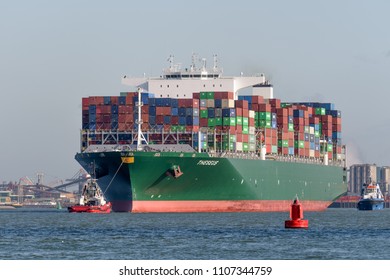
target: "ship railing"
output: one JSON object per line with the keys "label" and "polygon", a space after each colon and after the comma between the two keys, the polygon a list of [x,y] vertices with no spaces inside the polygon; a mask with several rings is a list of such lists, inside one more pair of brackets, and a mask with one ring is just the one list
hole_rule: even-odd
{"label": "ship railing", "polygon": [[[291,155],[286,155],[276,154],[274,155],[266,155],[266,160],[274,160],[284,162],[294,162],[299,163],[316,164],[320,165],[324,164],[323,159],[319,158],[298,157]],[[225,152],[227,151],[221,152],[218,151],[216,152],[213,151],[208,153],[210,157],[221,157],[241,159],[246,159],[261,160],[261,158],[258,154],[254,152],[250,153],[236,152]],[[343,162],[335,160],[329,160],[328,165],[337,166],[343,166]]]}

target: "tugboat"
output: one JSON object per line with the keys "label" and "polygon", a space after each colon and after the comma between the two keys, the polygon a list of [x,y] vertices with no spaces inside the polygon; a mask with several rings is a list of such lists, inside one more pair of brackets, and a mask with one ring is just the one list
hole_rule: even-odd
{"label": "tugboat", "polygon": [[111,203],[105,201],[104,196],[100,188],[94,179],[89,179],[83,188],[82,193],[79,204],[74,205],[67,208],[70,213],[80,213],[84,212],[89,213],[111,213]]}
{"label": "tugboat", "polygon": [[372,182],[365,184],[364,183],[361,192],[361,197],[357,205],[357,209],[360,210],[380,210],[384,208],[384,197],[380,189],[379,185]]}

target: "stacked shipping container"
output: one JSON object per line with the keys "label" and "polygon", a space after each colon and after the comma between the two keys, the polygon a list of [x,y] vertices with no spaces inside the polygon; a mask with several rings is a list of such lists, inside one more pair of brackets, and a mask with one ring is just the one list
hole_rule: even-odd
{"label": "stacked shipping container", "polygon": [[[268,154],[276,154],[314,158],[318,158],[326,152],[330,158],[341,158],[342,153],[341,140],[341,112],[333,109],[333,104],[327,103],[283,103],[278,99],[265,99],[261,96],[240,96],[235,101],[233,92],[195,92],[192,99],[170,98],[155,98],[153,94],[142,92],[141,97],[143,105],[141,114],[143,131],[156,131],[162,133],[179,133],[183,135],[188,134],[187,142],[197,149],[200,144],[202,150],[216,150],[246,152],[258,152],[263,144]],[[93,97],[83,98],[82,103],[83,114],[82,121],[82,130],[99,131],[130,131],[137,130],[138,111],[136,106],[138,102],[138,93],[130,92],[117,96]],[[132,140],[131,135],[124,135],[120,140],[120,144],[128,143]],[[90,134],[87,145],[96,142],[94,135]],[[160,138],[150,139],[158,143]]]}

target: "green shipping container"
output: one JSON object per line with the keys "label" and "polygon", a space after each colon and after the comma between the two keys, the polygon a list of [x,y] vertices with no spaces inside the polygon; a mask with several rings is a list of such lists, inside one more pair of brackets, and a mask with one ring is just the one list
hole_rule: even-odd
{"label": "green shipping container", "polygon": [[259,112],[259,116],[258,119],[263,120],[269,120],[270,122],[271,118],[271,112]]}
{"label": "green shipping container", "polygon": [[208,127],[214,127],[215,125],[215,119],[213,118],[209,118],[208,121]]}
{"label": "green shipping container", "polygon": [[241,116],[237,116],[236,119],[236,125],[242,125],[242,117]]}
{"label": "green shipping container", "polygon": [[218,126],[222,126],[223,123],[222,118],[218,117],[216,118],[215,119],[215,125]]}
{"label": "green shipping container", "polygon": [[278,147],[289,147],[288,142],[288,140],[278,140]]}
{"label": "green shipping container", "polygon": [[223,138],[223,142],[230,142],[228,141],[232,142],[236,142],[236,135],[229,135],[231,136],[227,135],[223,135],[222,140]]}
{"label": "green shipping container", "polygon": [[325,115],[326,113],[326,112],[325,108],[316,108],[315,110],[315,114],[318,115]]}
{"label": "green shipping container", "polygon": [[228,117],[224,117],[223,120],[223,125],[226,126],[235,126],[236,124],[236,120],[233,116],[233,118]]}
{"label": "green shipping container", "polygon": [[249,127],[245,125],[243,125],[242,128],[242,134],[249,134]]}
{"label": "green shipping container", "polygon": [[200,92],[200,99],[207,99],[207,97],[208,93],[206,92]]}
{"label": "green shipping container", "polygon": [[271,121],[263,120],[259,120],[258,125],[258,127],[265,128],[271,128]]}
{"label": "green shipping container", "polygon": [[230,151],[234,150],[234,144],[233,142],[229,143],[223,142],[222,146],[223,150],[230,150]]}
{"label": "green shipping container", "polygon": [[242,120],[242,124],[248,126],[249,124],[249,119],[247,117],[243,117]]}
{"label": "green shipping container", "polygon": [[208,110],[200,110],[200,118],[208,118]]}
{"label": "green shipping container", "polygon": [[214,99],[214,92],[207,92],[207,99]]}
{"label": "green shipping container", "polygon": [[297,141],[299,140],[295,141],[295,148],[305,148],[305,142],[303,141]]}
{"label": "green shipping container", "polygon": [[249,151],[249,144],[245,142],[243,142],[243,151]]}

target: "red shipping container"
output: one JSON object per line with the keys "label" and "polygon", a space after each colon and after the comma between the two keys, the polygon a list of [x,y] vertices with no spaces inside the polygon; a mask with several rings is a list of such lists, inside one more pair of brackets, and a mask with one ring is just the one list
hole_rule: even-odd
{"label": "red shipping container", "polygon": [[340,124],[341,126],[341,118],[335,117],[337,118],[333,117],[332,120],[333,125],[339,125]]}
{"label": "red shipping container", "polygon": [[260,112],[271,112],[271,105],[269,104],[258,104],[259,113]]}
{"label": "red shipping container", "polygon": [[192,96],[193,99],[200,99],[200,93],[198,92],[194,92]]}
{"label": "red shipping container", "polygon": [[221,99],[234,99],[234,93],[232,92],[221,92],[222,96]]}
{"label": "red shipping container", "polygon": [[145,131],[149,129],[149,124],[148,123],[145,123],[141,124],[141,128],[144,132]]}
{"label": "red shipping container", "polygon": [[117,96],[112,96],[110,97],[111,103],[111,105],[118,105],[119,103],[119,97]]}
{"label": "red shipping container", "polygon": [[179,98],[178,101],[178,107],[186,107],[186,100],[188,99]]}
{"label": "red shipping container", "polygon": [[242,114],[243,117],[248,118],[249,116],[249,109],[247,108],[245,109],[243,109]]}
{"label": "red shipping container", "polygon": [[188,131],[191,132],[189,131],[198,132],[199,130],[199,126],[186,126],[186,131]]}
{"label": "red shipping container", "polygon": [[200,127],[208,127],[208,119],[206,118],[201,118],[200,117],[199,122]]}
{"label": "red shipping container", "polygon": [[214,97],[215,101],[217,99],[222,99],[222,92],[214,92]]}
{"label": "red shipping container", "polygon": [[236,142],[243,142],[243,134],[240,133],[242,132],[236,134]]}
{"label": "red shipping container", "polygon": [[126,115],[124,114],[118,114],[118,123],[125,123],[126,121],[125,122]]}
{"label": "red shipping container", "polygon": [[165,124],[163,127],[164,131],[170,131],[171,129],[171,125]]}
{"label": "red shipping container", "polygon": [[89,105],[89,98],[84,98],[86,97],[82,98],[82,107],[88,107]]}
{"label": "red shipping container", "polygon": [[278,116],[277,118],[277,122],[278,126],[280,124],[282,125],[283,124],[287,125],[288,123],[288,116]]}
{"label": "red shipping container", "polygon": [[126,112],[126,106],[124,105],[119,105],[118,108],[118,114],[125,114]]}
{"label": "red shipping container", "polygon": [[164,114],[164,108],[166,107],[156,107],[156,117],[159,116],[163,116]]}
{"label": "red shipping container", "polygon": [[162,115],[157,115],[156,118],[156,124],[159,124],[160,125],[164,123],[164,116]]}
{"label": "red shipping container", "polygon": [[279,117],[283,117],[287,118],[288,116],[288,109],[286,108],[280,108],[276,109],[276,112],[279,119]]}
{"label": "red shipping container", "polygon": [[104,105],[104,97],[102,96],[96,96],[95,99],[96,105]]}
{"label": "red shipping container", "polygon": [[322,115],[321,118],[321,122],[324,123],[332,123],[332,116],[330,115]]}
{"label": "red shipping container", "polygon": [[332,131],[337,132],[341,132],[341,124],[337,124],[339,125],[333,125],[332,127]]}
{"label": "red shipping container", "polygon": [[236,116],[243,116],[243,109],[241,108],[236,108]]}
{"label": "red shipping container", "polygon": [[110,114],[106,114],[104,115],[103,116],[103,122],[107,123],[111,123],[111,115]]}
{"label": "red shipping container", "polygon": [[129,94],[126,96],[126,105],[133,105],[133,96]]}
{"label": "red shipping container", "polygon": [[111,122],[107,123],[103,123],[101,129],[108,130],[112,129],[111,128]]}
{"label": "red shipping container", "polygon": [[280,99],[272,98],[274,99],[269,99],[269,103],[271,106],[272,107],[276,108],[280,108],[281,104],[281,100]]}
{"label": "red shipping container", "polygon": [[123,131],[125,131],[127,127],[127,124],[125,123],[119,122],[118,125],[118,130]]}
{"label": "red shipping container", "polygon": [[88,96],[88,101],[89,105],[96,105],[97,104],[95,98],[95,97],[90,96],[89,98]]}
{"label": "red shipping container", "polygon": [[319,124],[320,122],[318,117],[310,117],[309,120],[309,124]]}
{"label": "red shipping container", "polygon": [[257,104],[252,104],[251,107],[253,111],[258,112],[259,110],[259,105]]}
{"label": "red shipping container", "polygon": [[178,125],[179,123],[179,117],[177,116],[172,116],[171,119],[171,124],[174,125]]}
{"label": "red shipping container", "polygon": [[255,125],[255,119],[253,118],[249,118],[249,126],[254,127]]}
{"label": "red shipping container", "polygon": [[103,115],[101,114],[96,114],[96,122],[103,122],[104,120],[103,119]]}
{"label": "red shipping container", "polygon": [[195,108],[199,108],[199,99],[188,99],[188,105],[187,107]]}
{"label": "red shipping container", "polygon": [[[144,114],[149,114],[149,105],[143,105],[141,108],[141,113]],[[138,108],[136,109],[137,111],[138,113]]]}
{"label": "red shipping container", "polygon": [[225,127],[226,132],[230,133],[230,135],[235,135],[237,130],[236,131],[236,127],[234,126],[229,126]]}
{"label": "red shipping container", "polygon": [[263,96],[259,96],[255,95],[257,96],[252,96],[252,104],[263,104],[264,102],[264,98]]}
{"label": "red shipping container", "polygon": [[235,100],[235,107],[238,108],[248,109],[248,101],[246,100]]}
{"label": "red shipping container", "polygon": [[236,126],[236,133],[242,133],[242,127],[243,126],[240,125]]}
{"label": "red shipping container", "polygon": [[244,142],[248,143],[249,141],[249,135],[247,134],[243,134],[242,137],[243,140],[241,141]]}
{"label": "red shipping container", "polygon": [[125,114],[125,122],[128,123],[134,123],[134,118],[133,114]]}

